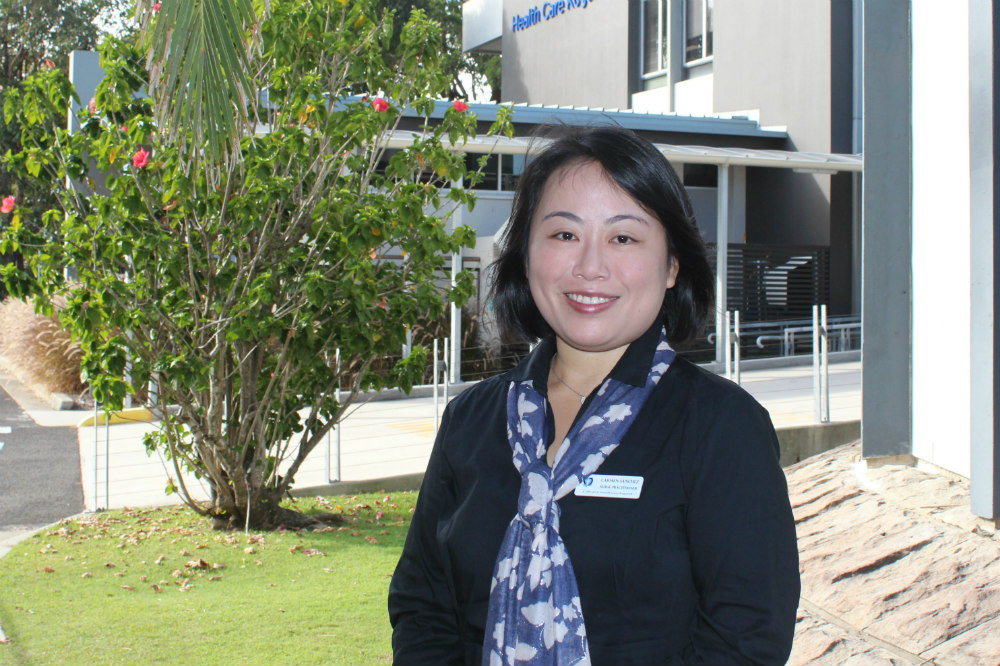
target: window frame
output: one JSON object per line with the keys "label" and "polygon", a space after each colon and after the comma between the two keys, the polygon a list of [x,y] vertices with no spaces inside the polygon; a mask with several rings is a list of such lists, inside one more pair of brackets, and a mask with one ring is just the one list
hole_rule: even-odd
{"label": "window frame", "polygon": [[699,4],[701,9],[701,57],[691,60],[687,60],[688,20],[688,9],[690,0],[680,0],[683,2],[682,31],[684,47],[684,60],[683,67],[692,68],[714,61],[714,39],[712,45],[712,53],[705,55],[707,39],[706,35],[714,35],[714,29],[708,32],[707,28],[710,24],[710,16],[714,11],[714,7],[710,7],[712,0],[692,0]]}
{"label": "window frame", "polygon": [[[639,65],[641,76],[643,82],[661,78],[669,75],[669,54],[666,49],[669,44],[669,25],[668,16],[670,0],[642,0],[640,14],[639,39],[640,61]],[[657,54],[666,54],[660,68],[646,73],[646,18],[647,14],[646,7],[650,2],[658,3],[659,8],[658,15],[659,25]]]}

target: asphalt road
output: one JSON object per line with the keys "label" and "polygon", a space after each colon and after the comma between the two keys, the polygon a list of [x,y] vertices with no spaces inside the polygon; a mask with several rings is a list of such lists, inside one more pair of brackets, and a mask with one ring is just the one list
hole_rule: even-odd
{"label": "asphalt road", "polygon": [[34,527],[49,524],[83,511],[83,499],[76,428],[70,427],[45,427],[37,425],[19,406],[4,389],[0,386],[0,530],[22,527]]}

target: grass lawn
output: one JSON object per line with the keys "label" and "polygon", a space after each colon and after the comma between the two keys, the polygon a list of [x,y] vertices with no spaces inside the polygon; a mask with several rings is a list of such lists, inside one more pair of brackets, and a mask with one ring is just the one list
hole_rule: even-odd
{"label": "grass lawn", "polygon": [[390,633],[386,608],[387,587],[403,544],[416,494],[408,492],[297,500],[295,507],[308,511],[343,510],[347,523],[323,532],[215,532],[206,520],[181,507],[112,511],[65,521],[22,542],[0,561],[0,624],[10,643],[0,645],[0,665],[99,664],[270,664],[377,665],[391,662]]}

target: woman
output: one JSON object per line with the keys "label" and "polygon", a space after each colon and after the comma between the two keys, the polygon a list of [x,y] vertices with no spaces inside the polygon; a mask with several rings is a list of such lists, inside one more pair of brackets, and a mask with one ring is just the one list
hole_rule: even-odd
{"label": "woman", "polygon": [[738,387],[675,356],[671,345],[689,341],[697,333],[711,303],[713,278],[686,194],[668,162],[651,144],[620,128],[580,130],[555,141],[529,164],[519,184],[493,283],[494,308],[505,332],[543,341],[516,369],[479,383],[453,400],[444,415],[403,552],[389,590],[395,664],[783,664],[790,653],[799,589],[796,537],[775,434],[766,411]]}

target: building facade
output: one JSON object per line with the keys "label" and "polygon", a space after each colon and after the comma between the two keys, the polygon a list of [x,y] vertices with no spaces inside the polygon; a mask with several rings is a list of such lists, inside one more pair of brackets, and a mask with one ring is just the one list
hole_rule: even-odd
{"label": "building facade", "polygon": [[[503,54],[501,99],[517,104],[570,106],[686,117],[745,117],[756,121],[764,128],[780,128],[787,134],[779,150],[826,154],[860,153],[860,56],[860,3],[849,0],[637,0],[471,0],[465,3],[464,48]],[[745,219],[745,244],[823,247],[829,252],[829,305],[833,314],[860,313],[860,177],[847,172],[834,173],[752,166],[731,174],[742,199],[737,203],[738,216]],[[719,178],[709,170],[677,164],[688,186],[715,188]]]}

